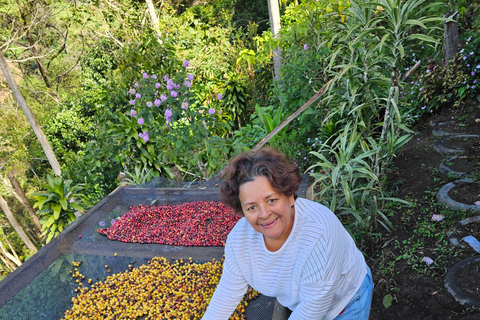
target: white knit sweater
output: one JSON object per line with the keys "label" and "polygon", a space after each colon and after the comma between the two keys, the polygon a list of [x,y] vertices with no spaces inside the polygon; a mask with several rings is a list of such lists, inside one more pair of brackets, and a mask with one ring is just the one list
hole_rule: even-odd
{"label": "white knit sweater", "polygon": [[360,287],[367,272],[366,263],[362,254],[356,247],[354,241],[338,219],[327,207],[306,199],[297,198],[294,205],[295,209],[294,225],[288,238],[281,248],[275,252],[268,251],[265,246],[263,236],[252,228],[245,218],[239,220],[229,235],[226,243],[223,273],[219,284],[202,319],[207,320],[217,320],[228,319],[244,295],[249,285],[264,295],[278,298],[279,303],[293,311],[289,319],[315,320],[320,319],[334,319],[345,307]]}

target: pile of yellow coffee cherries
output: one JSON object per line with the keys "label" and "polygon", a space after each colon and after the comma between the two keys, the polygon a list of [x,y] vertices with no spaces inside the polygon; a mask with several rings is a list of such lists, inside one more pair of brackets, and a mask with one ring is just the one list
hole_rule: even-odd
{"label": "pile of yellow coffee cherries", "polygon": [[[203,264],[193,263],[191,258],[186,261],[182,259],[171,262],[165,258],[154,258],[145,265],[135,268],[131,267],[125,272],[108,276],[104,282],[98,282],[94,284],[90,288],[82,287],[82,281],[86,278],[77,270],[81,263],[73,262],[74,270],[70,272],[79,284],[77,297],[72,298],[73,307],[65,312],[64,319],[140,319],[185,319],[189,320],[200,319],[204,313],[219,281],[222,270],[223,261],[214,260]],[[254,290],[250,288],[230,318],[236,320],[245,319],[244,313],[249,301],[255,299],[259,294]],[[87,283],[91,284],[93,280],[89,279]]]}

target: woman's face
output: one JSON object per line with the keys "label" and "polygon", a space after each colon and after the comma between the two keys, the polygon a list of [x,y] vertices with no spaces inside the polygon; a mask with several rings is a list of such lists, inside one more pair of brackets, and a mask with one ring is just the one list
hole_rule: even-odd
{"label": "woman's face", "polygon": [[266,177],[260,176],[249,182],[242,184],[239,189],[239,197],[244,215],[247,220],[253,228],[264,236],[265,244],[270,251],[275,251],[279,249],[287,239],[293,226],[294,216],[294,195],[287,196],[274,190]]}

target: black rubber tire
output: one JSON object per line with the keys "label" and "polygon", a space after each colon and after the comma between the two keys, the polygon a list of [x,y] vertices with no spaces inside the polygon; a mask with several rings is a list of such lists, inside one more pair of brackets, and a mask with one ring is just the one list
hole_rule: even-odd
{"label": "black rubber tire", "polygon": [[448,272],[446,276],[444,281],[444,285],[447,291],[451,293],[455,300],[465,307],[470,308],[480,309],[480,301],[469,297],[464,293],[458,285],[456,281],[461,271],[467,266],[474,263],[476,264],[480,264],[480,254],[472,257],[462,260],[453,266]]}

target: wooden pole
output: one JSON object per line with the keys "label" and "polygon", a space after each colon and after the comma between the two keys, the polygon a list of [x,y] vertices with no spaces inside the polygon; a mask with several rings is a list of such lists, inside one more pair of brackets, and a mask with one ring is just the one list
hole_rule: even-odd
{"label": "wooden pole", "polygon": [[444,44],[445,42],[444,51],[444,57],[445,65],[448,65],[449,60],[453,59],[458,49],[458,40],[459,42],[458,33],[458,24],[456,20],[451,20],[457,15],[457,11],[442,15],[448,20],[444,22]]}
{"label": "wooden pole", "polygon": [[10,210],[7,203],[4,198],[0,194],[0,207],[4,212],[7,218],[21,239],[26,245],[29,249],[35,253],[38,251],[37,249],[25,233],[20,225]]}
{"label": "wooden pole", "polygon": [[0,66],[6,78],[6,80],[16,100],[20,106],[28,121],[39,141],[50,164],[53,170],[56,175],[61,176],[61,169],[56,157],[51,146],[37,121],[31,109],[28,105],[26,101],[20,91],[8,66],[6,59],[5,59],[2,51],[0,49]]}
{"label": "wooden pole", "polygon": [[30,216],[34,222],[36,227],[37,227],[37,236],[40,240],[41,236],[41,230],[42,228],[40,222],[36,213],[25,194],[18,181],[15,176],[14,172],[13,171],[9,171],[7,175],[9,179],[17,194],[20,196],[22,204],[26,207],[28,212]]}

